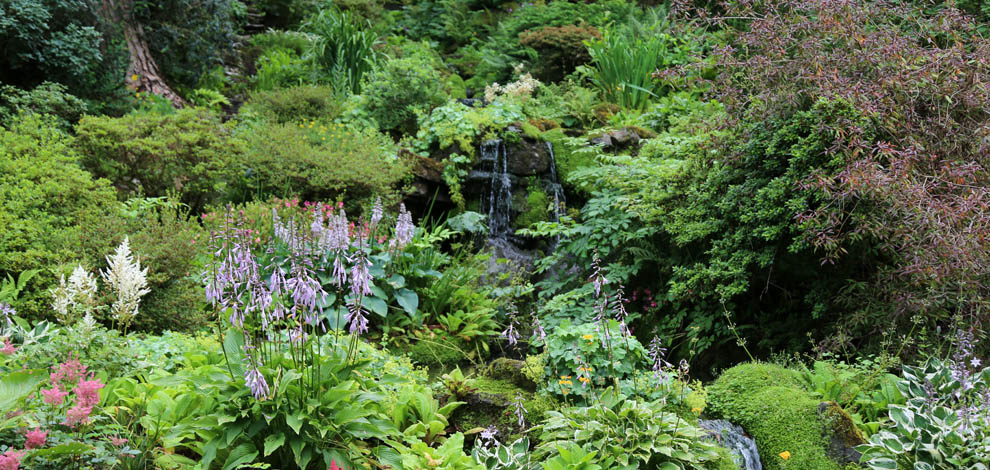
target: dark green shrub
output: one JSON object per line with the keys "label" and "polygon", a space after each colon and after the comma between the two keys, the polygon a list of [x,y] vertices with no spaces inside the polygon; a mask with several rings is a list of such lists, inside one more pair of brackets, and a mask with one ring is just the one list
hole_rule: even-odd
{"label": "dark green shrub", "polygon": [[55,279],[52,269],[61,263],[80,258],[94,261],[104,254],[81,253],[79,249],[79,227],[92,224],[104,214],[116,210],[117,205],[113,190],[106,180],[96,180],[78,166],[79,157],[73,148],[71,137],[58,130],[53,118],[29,114],[8,129],[0,128],[0,238],[0,279],[10,275],[15,278],[25,270],[42,269],[13,305],[25,318],[38,319],[48,315],[50,299],[47,289]]}
{"label": "dark green shrub", "polygon": [[77,137],[75,146],[83,156],[83,165],[97,176],[109,178],[122,195],[164,196],[174,191],[195,213],[225,192],[227,180],[231,177],[233,156],[242,152],[242,142],[232,136],[229,128],[220,122],[218,117],[203,109],[183,109],[173,114],[135,113],[120,118],[88,116],[76,126]]}
{"label": "dark green shrub", "polygon": [[584,43],[587,40],[599,39],[603,36],[595,27],[587,25],[566,25],[562,26],[547,26],[525,31],[519,35],[520,45],[533,48],[539,54],[533,66],[533,74],[542,81],[559,81],[572,72],[578,66],[587,63],[591,58]]}
{"label": "dark green shrub", "polygon": [[391,139],[373,130],[353,130],[337,124],[292,124],[256,125],[244,131],[249,149],[236,161],[243,176],[234,188],[237,195],[243,199],[262,199],[272,196],[298,196],[301,200],[314,201],[344,200],[349,212],[372,202],[380,196],[386,205],[398,202],[403,181],[410,175],[408,165],[396,157]]}
{"label": "dark green shrub", "polygon": [[85,102],[67,92],[67,88],[61,84],[49,82],[44,82],[28,92],[9,85],[0,87],[0,124],[12,123],[18,113],[24,112],[57,116],[60,127],[67,130],[88,110]]}
{"label": "dark green shrub", "polygon": [[0,82],[27,88],[34,87],[44,81],[56,82],[68,86],[72,93],[80,96],[93,97],[113,89],[122,88],[122,78],[127,65],[127,50],[123,43],[104,38],[100,32],[101,22],[96,10],[86,0],[9,0],[0,4],[0,56]]}
{"label": "dark green shrub", "polygon": [[242,114],[254,114],[266,120],[281,124],[297,122],[305,122],[317,120],[324,121],[334,120],[342,111],[342,104],[338,101],[333,89],[325,86],[317,86],[305,85],[278,90],[257,92],[252,95],[241,110]]}
{"label": "dark green shrub", "polygon": [[[756,441],[764,467],[768,470],[777,470],[789,468],[837,470],[840,466],[828,458],[826,453],[829,443],[824,424],[820,421],[817,410],[820,402],[803,388],[800,373],[773,364],[746,363],[725,371],[711,386],[707,387],[709,411],[715,416],[724,418],[743,427]],[[779,455],[786,451],[791,456],[785,460]]]}
{"label": "dark green shrub", "polygon": [[415,133],[417,126],[417,119],[419,115],[428,113],[448,99],[444,92],[442,78],[431,62],[417,56],[411,56],[404,58],[393,58],[388,60],[378,69],[369,74],[367,83],[364,87],[364,93],[368,99],[368,109],[383,131],[397,131],[407,134]]}

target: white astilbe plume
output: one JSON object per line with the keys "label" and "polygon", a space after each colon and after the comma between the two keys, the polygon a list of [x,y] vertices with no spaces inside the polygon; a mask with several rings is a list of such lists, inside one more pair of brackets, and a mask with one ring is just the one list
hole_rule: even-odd
{"label": "white astilbe plume", "polygon": [[94,304],[97,291],[97,281],[94,275],[83,268],[81,264],[77,264],[77,267],[73,271],[68,280],[68,290],[77,307],[81,307],[84,314],[88,314]]}
{"label": "white astilbe plume", "polygon": [[55,312],[56,319],[64,325],[69,325],[72,320],[70,313],[70,309],[72,302],[68,289],[64,274],[60,275],[59,284],[56,288],[50,290],[53,298],[52,307]]}
{"label": "white astilbe plume", "polygon": [[108,268],[101,272],[101,277],[114,293],[116,298],[111,307],[111,312],[125,328],[137,314],[141,297],[150,292],[147,286],[147,281],[146,277],[148,268],[141,269],[139,262],[133,259],[129,245],[129,241],[127,236],[112,256],[107,256]]}

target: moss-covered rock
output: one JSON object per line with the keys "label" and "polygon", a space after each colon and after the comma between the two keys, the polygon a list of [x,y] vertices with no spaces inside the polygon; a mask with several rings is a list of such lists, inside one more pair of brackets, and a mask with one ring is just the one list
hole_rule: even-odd
{"label": "moss-covered rock", "polygon": [[537,384],[525,375],[525,371],[527,364],[523,361],[501,357],[493,360],[485,371],[485,375],[489,378],[496,380],[503,380],[523,389],[532,392],[536,390]]}
{"label": "moss-covered rock", "polygon": [[470,347],[460,338],[438,334],[434,332],[419,338],[402,349],[410,358],[413,362],[420,365],[448,367],[461,363],[467,360],[474,349]]}
{"label": "moss-covered rock", "polygon": [[[563,128],[557,128],[546,131],[542,134],[542,138],[546,141],[552,144],[557,170],[558,179],[561,183],[568,184],[569,180],[568,178],[571,173],[579,168],[597,165],[596,153],[587,151],[579,152],[580,147],[574,145],[568,142],[568,137]],[[569,185],[570,189],[575,189]]]}
{"label": "moss-covered rock", "polygon": [[522,404],[525,409],[525,428],[529,428],[542,422],[548,411],[560,409],[560,402],[551,397],[526,390],[507,380],[500,380],[487,377],[480,377],[470,380],[471,385],[479,391],[469,395],[464,400],[467,404],[457,409],[450,420],[458,431],[465,431],[493,426],[498,430],[501,442],[511,442],[522,436],[523,427],[519,426],[517,417],[514,412],[514,403],[517,395],[522,398]]}
{"label": "moss-covered rock", "polygon": [[858,463],[862,454],[854,448],[866,443],[866,439],[849,414],[842,409],[836,402],[821,402],[818,407],[818,414],[825,427],[829,440],[828,455],[841,464]]}
{"label": "moss-covered rock", "polygon": [[522,208],[522,212],[514,219],[514,223],[517,228],[527,228],[535,223],[550,220],[550,213],[549,208],[551,203],[549,195],[537,184],[531,184],[523,202]]}
{"label": "moss-covered rock", "polygon": [[[709,411],[714,416],[726,419],[743,427],[755,439],[765,470],[801,469],[838,470],[840,465],[829,457],[830,433],[818,415],[819,402],[804,387],[799,373],[776,365],[757,363],[746,363],[725,371],[711,386],[707,387]],[[785,459],[780,455],[786,452],[789,457]]]}

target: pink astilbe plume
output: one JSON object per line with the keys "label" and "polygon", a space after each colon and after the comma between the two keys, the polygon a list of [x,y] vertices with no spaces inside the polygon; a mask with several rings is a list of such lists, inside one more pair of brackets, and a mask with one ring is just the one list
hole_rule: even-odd
{"label": "pink astilbe plume", "polygon": [[7,337],[4,337],[3,340],[4,345],[3,348],[0,348],[0,354],[7,355],[13,355],[17,350]]}
{"label": "pink astilbe plume", "polygon": [[72,391],[76,394],[77,406],[90,407],[97,405],[100,401],[99,392],[105,385],[98,379],[93,379],[92,376],[90,380],[80,380],[77,385]]}
{"label": "pink astilbe plume", "polygon": [[45,444],[47,436],[47,431],[42,431],[39,429],[34,429],[36,430],[27,431],[26,435],[25,448],[27,449],[31,449],[43,447]]}
{"label": "pink astilbe plume", "polygon": [[20,451],[15,451],[11,449],[0,455],[0,470],[19,470],[21,459],[26,452]]}
{"label": "pink astilbe plume", "polygon": [[65,395],[68,395],[68,392],[63,391],[56,386],[50,389],[43,389],[41,392],[43,396],[43,401],[48,404],[55,405],[60,405],[63,403]]}
{"label": "pink astilbe plume", "polygon": [[66,418],[63,424],[72,428],[74,428],[80,424],[86,424],[90,415],[92,412],[92,406],[84,406],[77,404],[67,412]]}

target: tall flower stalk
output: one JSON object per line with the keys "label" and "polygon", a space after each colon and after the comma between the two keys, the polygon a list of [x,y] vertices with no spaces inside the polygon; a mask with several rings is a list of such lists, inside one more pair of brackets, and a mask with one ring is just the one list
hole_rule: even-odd
{"label": "tall flower stalk", "polygon": [[115,300],[111,306],[111,313],[116,321],[122,328],[125,334],[128,326],[137,315],[141,298],[149,292],[147,281],[148,268],[142,269],[139,261],[133,259],[129,244],[129,240],[126,236],[116,250],[114,254],[106,257],[108,268],[101,272],[101,276],[115,296]]}

